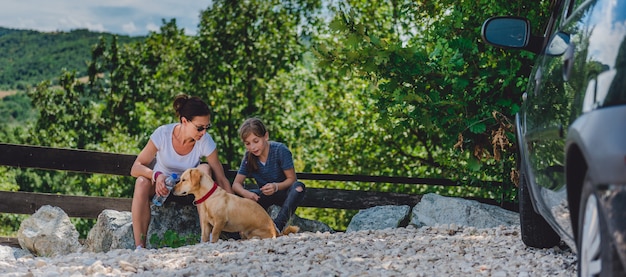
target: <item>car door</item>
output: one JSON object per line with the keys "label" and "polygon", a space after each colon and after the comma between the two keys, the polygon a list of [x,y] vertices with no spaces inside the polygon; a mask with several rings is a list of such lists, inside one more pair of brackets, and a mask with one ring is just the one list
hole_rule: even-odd
{"label": "car door", "polygon": [[567,130],[573,119],[572,108],[579,97],[567,81],[575,67],[572,57],[576,46],[572,40],[577,30],[564,31],[568,26],[571,1],[563,1],[562,6],[554,11],[557,15],[553,25],[548,25],[545,34],[548,39],[544,50],[538,59],[525,96],[524,106],[524,112],[521,116],[525,127],[523,132],[527,171],[528,177],[536,207],[546,220],[564,239],[573,241],[564,171],[565,156],[564,152]]}

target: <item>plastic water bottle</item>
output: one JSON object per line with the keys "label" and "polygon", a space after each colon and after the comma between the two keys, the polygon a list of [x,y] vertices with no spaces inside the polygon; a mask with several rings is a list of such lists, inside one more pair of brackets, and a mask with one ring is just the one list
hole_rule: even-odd
{"label": "plastic water bottle", "polygon": [[163,196],[155,195],[152,201],[154,205],[161,207],[169,195],[174,186],[176,185],[178,181],[178,177],[176,173],[174,173],[172,174],[166,178],[165,183],[166,188],[168,189],[168,193],[167,194]]}

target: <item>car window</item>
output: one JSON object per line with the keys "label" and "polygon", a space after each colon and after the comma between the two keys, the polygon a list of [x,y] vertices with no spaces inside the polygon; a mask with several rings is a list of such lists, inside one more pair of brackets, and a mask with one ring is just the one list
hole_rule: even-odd
{"label": "car window", "polygon": [[[626,9],[617,2],[606,0],[587,1],[577,0],[571,0],[571,11],[564,22],[559,31],[569,35],[573,56],[567,64],[572,69],[568,71],[568,86],[576,92],[582,94],[575,97],[574,107],[581,107],[581,110],[572,110],[573,118],[581,112],[588,112],[598,108],[626,104],[626,95],[624,88],[626,84],[625,78],[620,78],[626,70],[626,37],[623,31],[626,26]],[[560,45],[555,42],[555,46]]]}

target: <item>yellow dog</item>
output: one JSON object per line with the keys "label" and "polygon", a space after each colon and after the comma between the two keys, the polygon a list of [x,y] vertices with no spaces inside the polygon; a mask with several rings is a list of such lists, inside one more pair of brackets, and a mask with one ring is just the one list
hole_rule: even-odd
{"label": "yellow dog", "polygon": [[228,193],[217,185],[209,175],[195,168],[184,171],[179,182],[173,189],[173,195],[182,196],[193,194],[195,198],[194,203],[198,208],[201,230],[201,238],[202,242],[208,241],[217,242],[222,231],[231,232],[239,232],[243,240],[256,237],[261,238],[274,238],[278,236],[299,232],[298,226],[289,226],[280,234],[273,221],[266,211],[255,201]]}

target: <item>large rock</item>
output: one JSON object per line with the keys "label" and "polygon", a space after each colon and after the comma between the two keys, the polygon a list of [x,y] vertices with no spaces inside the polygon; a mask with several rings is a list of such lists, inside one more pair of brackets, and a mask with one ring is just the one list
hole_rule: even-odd
{"label": "large rock", "polygon": [[428,226],[432,226],[444,224],[455,224],[458,226],[464,226],[480,228],[493,228],[501,225],[506,226],[519,225],[519,214],[499,207],[478,202],[478,201],[452,197],[441,196],[436,194],[431,193],[423,196],[421,200],[413,209],[411,217],[410,224],[417,227]]}
{"label": "large rock", "polygon": [[23,248],[38,256],[47,256],[52,257],[60,255],[64,255],[81,251],[82,247],[79,241],[79,234],[75,227],[70,221],[69,217],[61,208],[45,205],[38,209],[35,213],[22,222],[17,234],[19,244]]}
{"label": "large rock", "polygon": [[348,226],[346,232],[350,232],[362,230],[380,230],[390,228],[404,227],[408,218],[410,210],[410,207],[406,205],[400,206],[395,206],[390,205],[386,206],[378,206],[362,210],[361,210],[353,217]]}
{"label": "large rock", "polygon": [[332,233],[336,233],[331,227],[324,223],[320,221],[313,220],[302,218],[296,215],[294,215],[291,219],[290,225],[298,226],[300,228],[299,232],[312,232],[314,233],[319,232],[323,233],[327,232]]}
{"label": "large rock", "polygon": [[147,236],[147,248],[153,248],[159,245],[153,245],[151,241],[153,237],[163,239],[165,234],[168,230],[173,231],[180,238],[186,238],[197,237],[197,242],[200,242],[201,231],[197,207],[192,205],[187,205],[174,202],[170,203],[166,202],[162,207],[151,205],[151,210],[152,214]]}
{"label": "large rock", "polygon": [[[164,240],[165,234],[168,230],[174,233],[180,238],[198,237],[199,242],[200,230],[197,208],[194,206],[181,204],[176,202],[165,202],[164,206],[158,207],[151,204],[151,219],[147,235],[146,243],[147,248],[155,248]],[[97,222],[90,231],[85,242],[87,250],[95,252],[106,252],[113,249],[135,249],[131,212],[122,212],[111,210],[104,210],[98,217]],[[154,237],[156,245],[151,242]]]}
{"label": "large rock", "polygon": [[130,212],[123,212],[112,210],[104,210],[98,217],[95,225],[89,232],[85,244],[86,249],[93,252],[106,252],[112,249],[134,249],[134,239],[132,231],[132,220]]}
{"label": "large rock", "polygon": [[[323,233],[326,232],[333,233],[335,232],[331,227],[324,223],[319,221],[302,218],[294,214],[289,220],[288,225],[292,225],[297,226],[300,228],[299,232],[314,232],[312,233],[319,232]],[[281,206],[273,205],[268,208],[268,212],[271,218],[275,219],[279,212],[281,208]]]}

